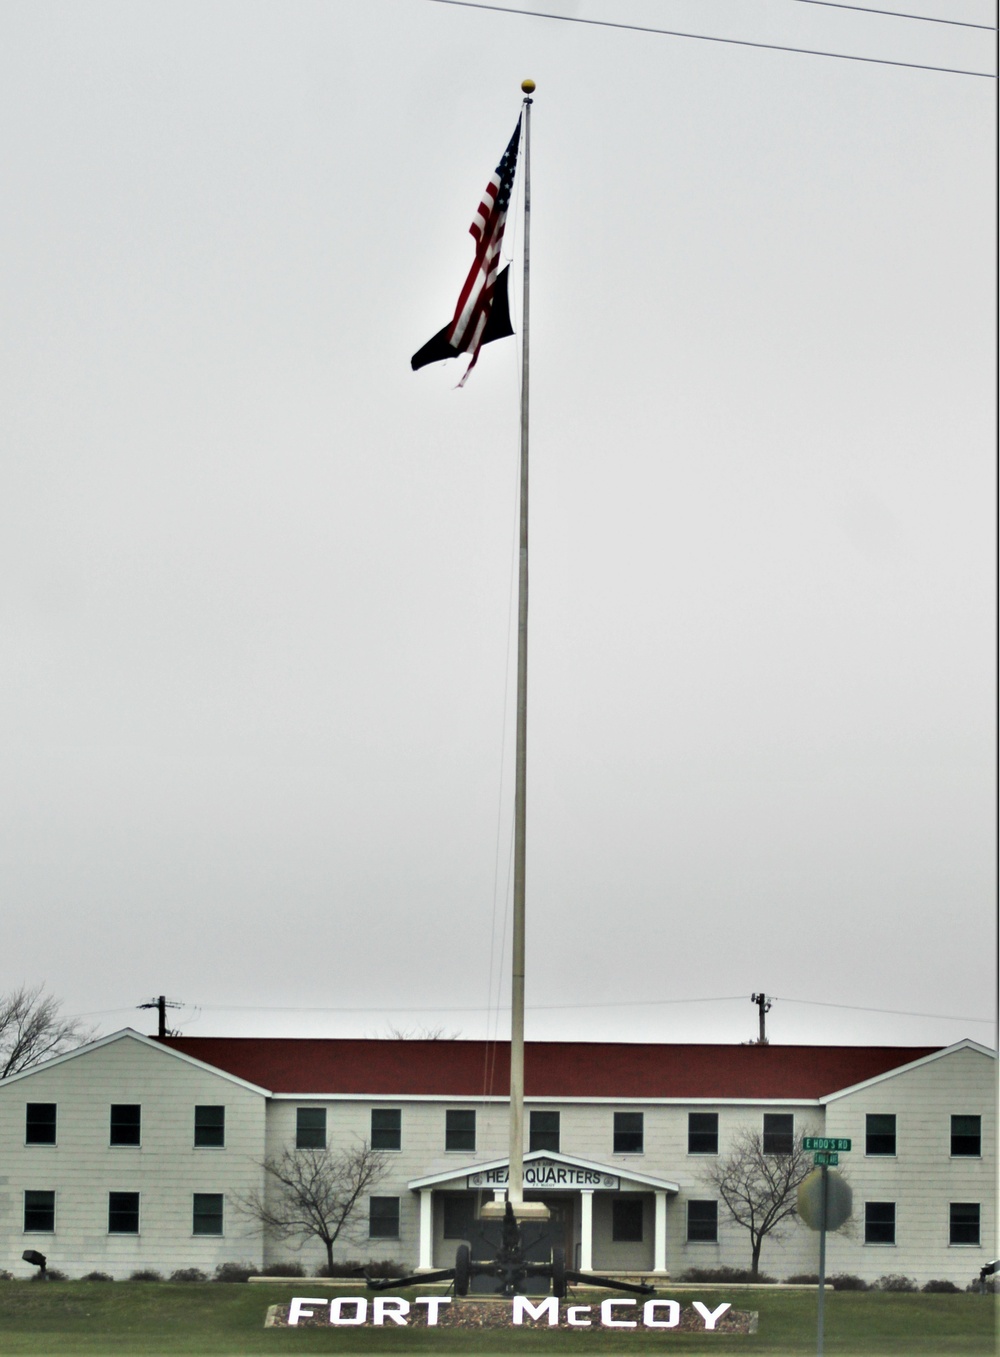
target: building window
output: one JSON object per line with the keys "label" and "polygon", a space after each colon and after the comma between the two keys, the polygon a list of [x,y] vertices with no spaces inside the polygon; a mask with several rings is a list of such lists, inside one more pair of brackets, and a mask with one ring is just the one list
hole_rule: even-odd
{"label": "building window", "polygon": [[54,1145],[56,1141],[56,1125],[57,1105],[53,1103],[26,1103],[25,1144],[39,1144]]}
{"label": "building window", "polygon": [[194,1132],[194,1147],[225,1148],[225,1105],[197,1105],[195,1109]]}
{"label": "building window", "polygon": [[326,1108],[300,1107],[296,1109],[296,1149],[326,1149]]}
{"label": "building window", "polygon": [[643,1242],[643,1201],[637,1198],[615,1198],[612,1203],[612,1241],[617,1242]]}
{"label": "building window", "polygon": [[980,1203],[950,1203],[950,1231],[949,1244],[954,1245],[980,1245]]}
{"label": "building window", "polygon": [[977,1115],[952,1115],[951,1120],[951,1156],[956,1157],[981,1157],[981,1117]]}
{"label": "building window", "polygon": [[866,1244],[895,1244],[895,1202],[874,1202],[870,1201],[865,1203],[865,1230],[864,1239]]}
{"label": "building window", "polygon": [[866,1114],[866,1129],[865,1152],[867,1156],[896,1156],[896,1114]]}
{"label": "building window", "polygon": [[474,1110],[464,1110],[446,1109],[446,1120],[445,1149],[449,1151],[474,1151],[476,1147],[476,1114]]}
{"label": "building window", "polygon": [[370,1205],[369,1214],[369,1238],[399,1238],[399,1197],[375,1197],[369,1198]]}
{"label": "building window", "polygon": [[718,1113],[688,1113],[688,1154],[718,1154]]}
{"label": "building window", "polygon": [[763,1151],[765,1155],[789,1155],[793,1153],[794,1131],[794,1118],[792,1114],[763,1114]]}
{"label": "building window", "polygon": [[560,1148],[560,1113],[556,1111],[533,1111],[530,1114],[529,1151],[550,1151],[558,1153]]}
{"label": "building window", "polygon": [[617,1112],[614,1114],[613,1153],[620,1154],[643,1153],[644,1127],[643,1113],[627,1112]]}
{"label": "building window", "polygon": [[443,1194],[443,1239],[471,1240],[475,1221],[475,1201],[471,1195],[453,1193],[455,1194]]}
{"label": "building window", "polygon": [[223,1193],[194,1193],[193,1201],[192,1234],[197,1235],[221,1236],[223,1232]]}
{"label": "building window", "polygon": [[108,1231],[112,1234],[139,1234],[139,1192],[109,1192]]}
{"label": "building window", "polygon": [[373,1150],[396,1151],[401,1150],[401,1109],[371,1109],[371,1146]]}
{"label": "building window", "polygon": [[141,1142],[141,1106],[137,1104],[117,1104],[110,1107],[110,1145],[115,1146],[138,1146]]}
{"label": "building window", "polygon": [[692,1201],[687,1202],[687,1242],[707,1242],[716,1243],[718,1239],[718,1203],[714,1201]]}
{"label": "building window", "polygon": [[27,1190],[24,1194],[24,1233],[53,1233],[55,1228],[55,1192],[46,1190]]}

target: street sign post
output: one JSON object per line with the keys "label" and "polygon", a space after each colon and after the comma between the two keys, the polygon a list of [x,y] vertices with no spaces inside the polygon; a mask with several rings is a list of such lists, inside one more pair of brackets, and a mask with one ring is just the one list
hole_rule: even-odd
{"label": "street sign post", "polygon": [[[814,1157],[820,1166],[807,1176],[799,1186],[797,1198],[798,1214],[808,1226],[820,1232],[820,1245],[817,1326],[817,1357],[823,1357],[826,1230],[840,1228],[851,1215],[853,1203],[851,1188],[838,1173],[829,1171],[829,1163],[838,1163],[838,1152],[830,1148],[816,1150]],[[838,1146],[850,1151],[850,1141],[803,1137],[803,1146],[812,1141],[812,1147],[822,1142],[825,1146]]]}

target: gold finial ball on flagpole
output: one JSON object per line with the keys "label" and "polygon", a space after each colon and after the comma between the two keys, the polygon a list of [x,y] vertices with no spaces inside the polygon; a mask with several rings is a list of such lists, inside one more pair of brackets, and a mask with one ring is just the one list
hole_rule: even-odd
{"label": "gold finial ball on flagpole", "polygon": [[525,79],[521,84],[521,88],[524,93],[530,95],[535,91],[536,86],[534,81],[530,79]]}

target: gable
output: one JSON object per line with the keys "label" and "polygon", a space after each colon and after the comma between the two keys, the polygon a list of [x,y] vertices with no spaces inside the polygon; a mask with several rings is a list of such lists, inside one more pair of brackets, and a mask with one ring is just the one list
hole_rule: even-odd
{"label": "gable", "polygon": [[86,1066],[95,1061],[104,1066],[110,1060],[119,1064],[135,1062],[157,1066],[161,1061],[165,1071],[172,1066],[201,1071],[266,1098],[268,1090],[186,1054],[166,1048],[158,1041],[127,1028],[86,1044],[0,1081],[0,1097],[8,1089],[27,1080],[33,1080],[36,1084],[49,1082],[49,1076],[59,1071],[59,1082],[75,1076],[86,1079]]}

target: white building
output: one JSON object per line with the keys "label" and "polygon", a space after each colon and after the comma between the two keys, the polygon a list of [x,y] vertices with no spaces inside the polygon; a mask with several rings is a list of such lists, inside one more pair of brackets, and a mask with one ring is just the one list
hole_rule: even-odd
{"label": "white building", "polygon": [[[265,1239],[236,1203],[264,1183],[263,1160],[288,1148],[368,1142],[385,1151],[388,1169],[358,1216],[355,1237],[338,1242],[340,1258],[392,1258],[409,1267],[449,1267],[459,1241],[473,1237],[478,1202],[504,1190],[507,1144],[507,1046],[465,1041],[149,1038],[127,1029],[0,1083],[0,1267],[29,1276],[22,1252],[34,1248],[73,1277],[96,1268],[122,1278],[139,1268],[212,1270],[223,1260],[247,1260],[259,1267],[291,1259],[318,1268],[324,1252],[314,1239],[301,1248]],[[749,1266],[750,1243],[703,1176],[744,1126],[760,1132],[776,1154],[801,1135],[844,1137],[853,1143],[840,1164],[854,1191],[854,1225],[828,1241],[828,1270],[874,1279],[888,1273],[967,1284],[997,1252],[996,1054],[968,1040],[947,1048],[909,1048],[528,1043],[526,1050],[526,1196],[545,1200],[552,1210],[551,1233],[577,1268],[677,1276],[690,1267]],[[817,1270],[818,1236],[794,1220],[783,1236],[764,1241],[761,1269],[775,1277]]]}

